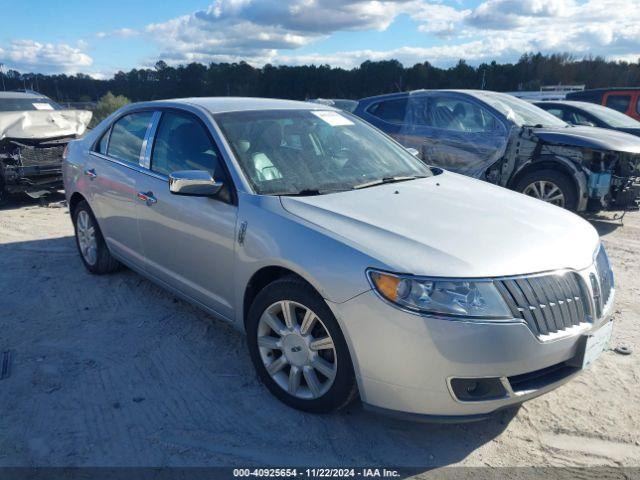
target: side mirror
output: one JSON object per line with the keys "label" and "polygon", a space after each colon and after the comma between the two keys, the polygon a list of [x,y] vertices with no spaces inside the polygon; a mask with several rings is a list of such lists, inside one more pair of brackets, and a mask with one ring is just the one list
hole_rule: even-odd
{"label": "side mirror", "polygon": [[579,126],[584,126],[595,127],[595,124],[591,122],[587,121],[580,121],[575,124]]}
{"label": "side mirror", "polygon": [[201,196],[214,196],[222,189],[223,183],[215,180],[209,172],[198,170],[185,170],[171,173],[169,177],[169,189],[172,194],[180,195]]}
{"label": "side mirror", "polygon": [[407,151],[414,156],[420,158],[420,153],[417,149],[409,147],[410,148],[406,148]]}

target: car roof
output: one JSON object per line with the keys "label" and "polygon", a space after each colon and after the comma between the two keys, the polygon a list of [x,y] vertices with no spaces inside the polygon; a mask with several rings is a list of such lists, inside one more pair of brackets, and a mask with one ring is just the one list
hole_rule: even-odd
{"label": "car roof", "polygon": [[289,109],[306,110],[340,110],[333,107],[316,103],[300,101],[253,97],[193,97],[189,98],[182,98],[149,102],[146,104],[160,105],[167,103],[191,105],[195,105],[205,109],[212,113],[259,110]]}
{"label": "car roof", "polygon": [[36,99],[48,98],[45,94],[31,93],[27,93],[20,91],[21,92],[13,91],[0,91],[0,99]]}
{"label": "car roof", "polygon": [[[594,104],[589,102],[578,101],[564,100],[549,100],[547,101],[538,101],[532,102],[537,105],[540,104],[548,104],[550,105],[555,104],[566,105],[575,107],[579,108],[584,107],[592,107]],[[595,104],[595,105],[602,106],[602,105]]]}
{"label": "car roof", "polygon": [[401,98],[404,96],[415,94],[436,92],[441,93],[449,93],[473,96],[493,94],[509,95],[503,92],[497,92],[489,90],[467,89],[418,89],[413,91],[396,92],[367,97],[360,100],[359,102],[366,102],[368,101],[386,98]]}

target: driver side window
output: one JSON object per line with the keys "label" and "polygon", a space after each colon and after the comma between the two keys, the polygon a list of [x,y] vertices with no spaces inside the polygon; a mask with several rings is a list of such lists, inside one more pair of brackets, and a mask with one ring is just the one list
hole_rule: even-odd
{"label": "driver side window", "polygon": [[172,112],[163,112],[156,135],[151,157],[151,170],[158,173],[169,176],[173,172],[183,170],[204,170],[210,172],[215,179],[224,179],[224,174],[221,163],[220,153],[211,140],[204,126],[192,115]]}

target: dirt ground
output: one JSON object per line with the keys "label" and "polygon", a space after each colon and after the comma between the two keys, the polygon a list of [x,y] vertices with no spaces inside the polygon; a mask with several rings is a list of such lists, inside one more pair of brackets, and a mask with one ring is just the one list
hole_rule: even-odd
{"label": "dirt ground", "polygon": [[87,274],[77,254],[66,207],[48,208],[24,202],[0,211],[0,352],[10,352],[10,374],[0,381],[0,466],[203,466],[370,465],[430,467],[455,464],[469,466],[640,466],[640,213],[627,214],[623,226],[606,218],[592,219],[608,249],[617,278],[616,324],[611,348],[624,343],[635,350],[627,357],[608,350],[589,370],[558,390],[525,404],[516,414],[502,414],[486,422],[458,425],[413,424],[381,417],[364,411],[358,403],[342,413],[323,416],[300,413],[281,404],[257,381],[242,336],[128,270],[100,277]]}

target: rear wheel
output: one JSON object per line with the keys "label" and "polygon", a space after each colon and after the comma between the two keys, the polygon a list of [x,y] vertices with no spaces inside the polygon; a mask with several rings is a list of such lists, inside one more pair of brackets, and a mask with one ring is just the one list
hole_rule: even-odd
{"label": "rear wheel", "polygon": [[569,210],[576,210],[577,206],[577,195],[574,183],[570,177],[564,173],[551,169],[545,169],[529,173],[519,180],[514,189],[521,193]]}
{"label": "rear wheel", "polygon": [[320,295],[306,283],[295,277],[286,277],[270,284],[259,293],[251,306],[247,322],[248,343],[252,360],[261,380],[274,395],[288,405],[301,410],[320,413],[336,410],[348,404],[355,397],[356,387],[352,364],[346,342],[334,316]]}
{"label": "rear wheel", "polygon": [[120,264],[116,259],[112,257],[105,242],[96,220],[87,202],[83,200],[76,207],[73,213],[73,221],[75,230],[76,242],[83,263],[90,272],[96,274],[102,274],[109,273],[118,269]]}

